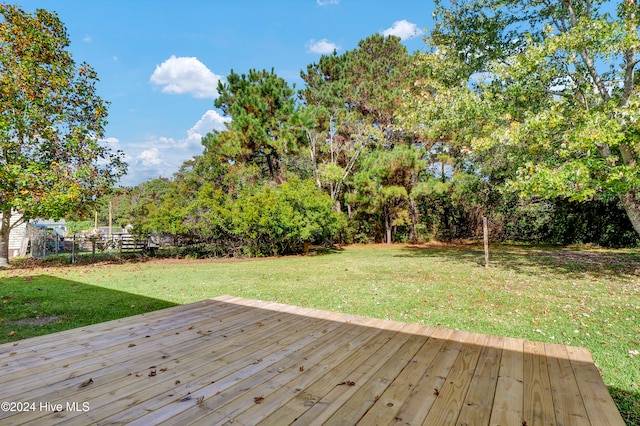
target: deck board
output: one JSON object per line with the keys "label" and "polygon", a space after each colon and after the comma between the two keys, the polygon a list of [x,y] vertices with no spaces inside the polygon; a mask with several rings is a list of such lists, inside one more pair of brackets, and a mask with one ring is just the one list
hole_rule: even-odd
{"label": "deck board", "polygon": [[[74,425],[97,424],[188,424],[345,425],[356,424],[455,425],[625,425],[586,349],[402,323],[228,296],[213,299],[26,340],[0,345],[0,401],[29,403],[24,412],[0,411],[0,424]],[[62,404],[63,410],[54,411],[56,404]]]}

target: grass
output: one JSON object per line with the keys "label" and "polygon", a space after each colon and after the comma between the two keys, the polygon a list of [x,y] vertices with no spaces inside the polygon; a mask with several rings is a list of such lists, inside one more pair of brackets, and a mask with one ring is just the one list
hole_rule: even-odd
{"label": "grass", "polygon": [[16,269],[0,272],[0,343],[226,294],[380,318],[584,347],[589,349],[627,424],[640,424],[640,324],[640,250],[602,250],[579,248],[564,249],[505,245],[492,247],[491,268],[484,268],[482,248],[477,246],[395,246],[354,246],[322,255],[255,260],[199,261],[164,260]]}

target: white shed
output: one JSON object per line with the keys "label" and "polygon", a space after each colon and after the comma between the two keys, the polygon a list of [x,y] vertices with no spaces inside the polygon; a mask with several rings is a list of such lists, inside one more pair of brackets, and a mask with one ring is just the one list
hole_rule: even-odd
{"label": "white shed", "polygon": [[[27,225],[24,221],[11,230],[9,237],[9,257],[26,256],[29,239],[27,233]],[[21,219],[21,215],[15,212],[11,216],[11,223],[12,225]]]}

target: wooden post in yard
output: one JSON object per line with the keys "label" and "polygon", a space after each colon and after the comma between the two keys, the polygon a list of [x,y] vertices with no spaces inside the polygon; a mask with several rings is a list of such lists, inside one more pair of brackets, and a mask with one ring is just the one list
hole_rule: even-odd
{"label": "wooden post in yard", "polygon": [[488,223],[487,218],[483,216],[483,227],[484,243],[485,265],[486,268],[490,267],[489,266],[489,248],[488,227]]}

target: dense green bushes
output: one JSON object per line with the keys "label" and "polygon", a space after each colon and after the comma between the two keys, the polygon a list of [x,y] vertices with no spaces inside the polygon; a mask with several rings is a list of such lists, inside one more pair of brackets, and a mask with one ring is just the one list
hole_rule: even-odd
{"label": "dense green bushes", "polygon": [[343,216],[332,209],[333,202],[328,195],[315,187],[312,181],[302,181],[296,178],[277,186],[267,184],[251,188],[240,195],[233,205],[232,234],[245,239],[244,248],[245,253],[251,255],[270,255],[299,253],[303,251],[304,244],[329,244],[334,242],[345,226]]}
{"label": "dense green bushes", "polygon": [[[132,224],[139,234],[169,234],[188,245],[184,255],[228,255],[263,256],[304,252],[305,245],[362,242],[423,242],[431,239],[451,241],[483,238],[482,217],[488,218],[491,241],[520,241],[558,244],[591,243],[609,247],[636,246],[640,240],[620,202],[628,199],[638,168],[623,168],[600,182],[604,175],[619,166],[617,157],[584,162],[600,148],[588,148],[598,139],[607,137],[594,122],[579,120],[578,132],[558,111],[572,112],[571,105],[562,103],[526,76],[491,82],[472,81],[471,75],[476,71],[441,51],[410,55],[399,38],[376,34],[361,41],[355,50],[323,56],[300,75],[306,86],[297,92],[272,71],[231,72],[225,82],[220,82],[214,106],[230,119],[224,131],[213,131],[202,138],[203,154],[185,162],[173,179],[155,179],[111,196],[119,225]],[[511,123],[523,131],[510,132]]]}
{"label": "dense green bushes", "polygon": [[[180,204],[175,196],[175,189],[158,194],[158,202],[148,205],[129,206],[133,212],[144,210],[147,214],[141,219],[137,216],[128,217],[134,225],[134,233],[172,235],[185,246],[175,254],[194,257],[213,256],[261,256],[290,254],[303,252],[305,244],[329,245],[341,240],[346,224],[345,215],[334,210],[334,203],[328,195],[317,188],[313,181],[294,177],[279,185],[268,181],[246,186],[236,194],[226,193],[208,183],[201,185],[191,197],[190,202]],[[147,203],[156,197],[141,198],[131,194],[135,189],[114,199],[117,205],[123,202],[129,203],[134,199]],[[118,220],[125,220],[126,216],[121,216]]]}

